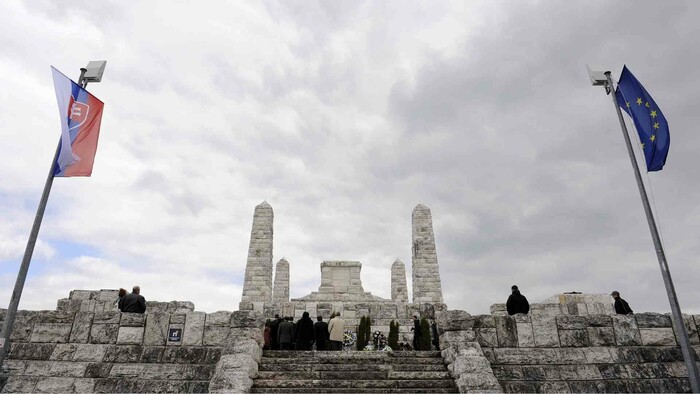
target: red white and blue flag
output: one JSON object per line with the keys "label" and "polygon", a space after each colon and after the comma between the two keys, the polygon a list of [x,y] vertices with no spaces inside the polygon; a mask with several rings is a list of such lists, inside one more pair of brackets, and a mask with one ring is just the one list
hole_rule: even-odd
{"label": "red white and blue flag", "polygon": [[98,141],[100,125],[103,111],[104,103],[88,92],[59,71],[52,67],[52,71],[61,122],[61,134],[60,149],[54,172],[54,177],[91,176]]}

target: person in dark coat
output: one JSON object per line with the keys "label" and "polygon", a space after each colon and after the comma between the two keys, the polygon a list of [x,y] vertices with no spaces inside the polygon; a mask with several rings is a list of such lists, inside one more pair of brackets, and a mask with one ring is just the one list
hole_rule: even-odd
{"label": "person in dark coat", "polygon": [[316,346],[316,350],[320,351],[324,351],[326,348],[326,342],[329,338],[328,329],[328,323],[324,322],[322,316],[318,316],[317,321],[314,325],[314,338]]}
{"label": "person in dark coat", "polygon": [[286,319],[279,324],[277,337],[280,350],[292,350],[292,342],[294,338],[294,324],[291,320],[291,317],[287,317]]}
{"label": "person in dark coat", "polygon": [[124,288],[120,288],[118,291],[118,296],[117,303],[116,301],[119,310],[122,311],[123,307],[123,300],[127,293],[125,289]]}
{"label": "person in dark coat", "polygon": [[627,314],[633,314],[633,312],[626,301],[620,297],[620,293],[617,291],[613,291],[611,294],[615,301],[614,305],[615,311],[618,314],[626,315]]}
{"label": "person in dark coat", "polygon": [[314,324],[312,320],[309,316],[309,312],[304,312],[301,319],[298,320],[295,327],[295,334],[296,350],[311,350],[314,340]]}
{"label": "person in dark coat", "polygon": [[278,329],[280,322],[279,314],[275,314],[275,317],[270,324],[270,329],[271,349],[274,350],[279,350],[279,346],[277,338],[278,336]]}
{"label": "person in dark coat", "polygon": [[432,343],[436,350],[438,351],[440,350],[439,341],[439,337],[437,329],[437,326],[434,320],[431,320],[430,325],[432,337]]}
{"label": "person in dark coat", "polygon": [[140,313],[145,313],[146,309],[146,302],[144,297],[140,295],[140,286],[134,286],[131,293],[128,294],[123,297],[121,303],[121,312]]}
{"label": "person in dark coat", "polygon": [[514,285],[510,288],[512,289],[512,293],[509,297],[506,304],[508,315],[514,315],[518,313],[527,314],[529,311],[529,303],[526,297],[519,292],[518,286]]}
{"label": "person in dark coat", "polygon": [[420,339],[421,333],[421,327],[420,320],[414,314],[413,319],[414,327],[410,330],[414,331],[413,344],[413,350],[419,350]]}

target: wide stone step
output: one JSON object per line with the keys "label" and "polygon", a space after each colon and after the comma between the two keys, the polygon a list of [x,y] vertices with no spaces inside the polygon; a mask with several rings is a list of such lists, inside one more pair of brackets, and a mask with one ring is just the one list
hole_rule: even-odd
{"label": "wide stone step", "polygon": [[329,358],[340,357],[371,359],[390,357],[427,358],[441,358],[441,351],[395,351],[391,352],[371,351],[285,351],[265,350],[262,357],[277,358],[302,358],[315,357],[322,358],[331,357]]}
{"label": "wide stone step", "polygon": [[311,380],[329,380],[333,379],[354,380],[368,380],[372,379],[377,380],[428,380],[449,379],[451,375],[446,371],[381,371],[373,370],[355,371],[339,370],[337,371],[259,371],[257,379],[300,380],[300,379]]}
{"label": "wide stone step", "polygon": [[381,380],[350,380],[344,379],[302,380],[296,379],[292,380],[272,379],[256,379],[253,384],[253,388],[274,388],[285,389],[302,388],[309,389],[318,388],[333,391],[337,388],[372,389],[388,389],[393,388],[397,389],[418,388],[455,388],[454,380],[393,380],[389,379]]}
{"label": "wide stone step", "polygon": [[286,358],[269,357],[263,356],[261,360],[261,364],[314,364],[318,363],[335,364],[365,364],[370,363],[377,365],[382,363],[389,364],[426,364],[439,365],[444,363],[442,358],[420,358],[398,357],[388,357],[372,359],[353,357],[308,357]]}
{"label": "wide stone step", "polygon": [[259,388],[253,387],[250,392],[253,393],[325,393],[333,394],[338,393],[454,393],[458,392],[456,388],[386,388],[382,389],[370,388]]}
{"label": "wide stone step", "polygon": [[411,371],[431,372],[432,371],[447,371],[446,367],[443,363],[435,364],[372,364],[368,363],[354,364],[329,364],[307,363],[270,363],[262,362],[259,367],[259,371],[297,371],[301,372],[320,371]]}

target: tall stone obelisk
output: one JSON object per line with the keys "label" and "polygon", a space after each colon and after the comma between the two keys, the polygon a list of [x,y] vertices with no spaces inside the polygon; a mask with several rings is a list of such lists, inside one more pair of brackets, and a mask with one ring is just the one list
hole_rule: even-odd
{"label": "tall stone obelisk", "polygon": [[276,263],[275,271],[274,284],[272,299],[273,303],[283,303],[289,301],[289,264],[287,260],[283,258]]}
{"label": "tall stone obelisk", "polygon": [[391,273],[391,299],[394,301],[408,303],[408,293],[406,277],[405,264],[398,259],[392,264]]}
{"label": "tall stone obelisk", "polygon": [[439,269],[436,251],[431,212],[429,208],[419,203],[414,209],[412,215],[412,238],[413,242],[412,253],[412,273],[413,295],[413,303],[443,303],[443,299]]}
{"label": "tall stone obelisk", "polygon": [[245,274],[243,290],[241,301],[239,309],[249,309],[252,302],[254,309],[262,311],[264,304],[271,302],[272,296],[272,272],[273,268],[272,263],[273,241],[273,211],[271,206],[265,201],[255,207]]}

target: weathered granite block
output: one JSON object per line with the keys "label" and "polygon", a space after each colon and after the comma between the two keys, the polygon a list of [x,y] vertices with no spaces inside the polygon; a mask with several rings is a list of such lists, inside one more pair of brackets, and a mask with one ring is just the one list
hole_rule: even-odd
{"label": "weathered granite block", "polygon": [[576,364],[574,365],[583,364],[586,362],[586,353],[583,351],[586,349],[568,348],[560,348],[556,349],[552,349],[556,352],[557,359],[556,363],[559,364]]}
{"label": "weathered granite block", "polygon": [[609,363],[613,363],[614,361],[609,349],[605,347],[591,347],[582,349],[587,363],[592,364]]}
{"label": "weathered granite block", "polygon": [[557,316],[556,319],[558,329],[563,330],[585,330],[588,324],[588,319],[584,316],[573,316],[564,315],[560,316]]}
{"label": "weathered granite block", "polygon": [[167,330],[170,316],[168,314],[160,313],[147,314],[146,321],[143,342],[144,347],[145,346],[165,345],[167,338]]}
{"label": "weathered granite block", "polygon": [[541,366],[522,366],[523,376],[523,380],[533,380],[537,381],[546,380],[545,369]]}
{"label": "weathered granite block", "polygon": [[[205,326],[229,326],[229,321],[230,323],[232,313],[227,311],[217,311],[217,312],[206,314]],[[246,312],[251,313],[255,313],[251,311],[239,311],[242,313]]]}
{"label": "weathered granite block", "polygon": [[561,329],[559,332],[559,338],[561,347],[583,347],[590,346],[590,342],[588,337],[588,333],[586,329],[567,330]]}
{"label": "weathered granite block", "polygon": [[230,316],[229,326],[236,328],[250,328],[254,327],[262,329],[265,323],[263,316],[259,313],[250,311],[234,311]]}
{"label": "weathered granite block", "polygon": [[109,345],[93,344],[79,344],[73,356],[72,360],[76,361],[101,362],[103,360]]}
{"label": "weathered granite block", "polygon": [[517,347],[518,343],[516,320],[511,316],[495,316],[495,322],[497,335],[498,347]]}
{"label": "weathered granite block", "polygon": [[536,347],[559,347],[560,345],[557,325],[555,317],[537,317],[533,316],[532,320],[533,324],[534,340]]}
{"label": "weathered granite block", "polygon": [[119,328],[119,324],[93,324],[90,333],[90,343],[97,344],[112,344],[116,343]]}
{"label": "weathered granite block", "polygon": [[31,336],[31,342],[54,343],[67,343],[70,337],[72,327],[72,323],[35,323]]}
{"label": "weathered granite block", "polygon": [[122,313],[117,311],[117,312],[112,311],[110,312],[95,312],[93,320],[93,324],[119,324]]}
{"label": "weathered granite block", "polygon": [[51,377],[38,380],[34,389],[35,392],[43,393],[44,392],[49,393],[72,392],[75,378],[61,377]]}
{"label": "weathered granite block", "polygon": [[642,344],[646,346],[676,346],[676,341],[675,336],[672,328],[669,327],[665,328],[640,328],[639,332],[641,336]]}
{"label": "weathered granite block", "polygon": [[144,327],[120,327],[118,333],[117,344],[142,344],[144,336]]}
{"label": "weathered granite block", "polygon": [[107,347],[103,362],[114,363],[131,363],[138,362],[140,358],[142,351],[143,347],[139,345],[111,345]]}
{"label": "weathered granite block", "polygon": [[163,354],[161,362],[173,364],[202,364],[206,363],[207,357],[207,348],[203,347],[175,347],[171,348],[166,348]]}
{"label": "weathered granite block", "polygon": [[113,364],[107,363],[90,363],[86,366],[85,377],[88,378],[105,378],[109,376],[111,369]]}
{"label": "weathered granite block", "polygon": [[499,365],[491,367],[495,377],[500,381],[507,380],[523,380],[524,378],[523,372],[521,366],[503,365]]}
{"label": "weathered granite block", "polygon": [[51,363],[50,374],[51,376],[64,377],[84,377],[87,363],[77,362],[72,362],[59,361]]}
{"label": "weathered granite block", "polygon": [[75,316],[75,312],[63,311],[37,311],[36,318],[36,323],[72,323]]}
{"label": "weathered granite block", "polygon": [[9,355],[9,359],[38,360],[48,360],[53,353],[57,345],[53,344],[33,343],[11,343],[11,351]]}
{"label": "weathered granite block", "polygon": [[37,377],[19,376],[10,376],[7,381],[1,392],[6,393],[25,393],[36,392],[35,388],[36,384],[41,378]]}
{"label": "weathered granite block", "polygon": [[27,363],[25,370],[25,374],[29,376],[33,376],[46,377],[51,376],[50,370],[53,362],[47,361],[32,361]]}
{"label": "weathered granite block", "polygon": [[447,331],[452,331],[471,330],[474,326],[475,319],[470,314],[465,311],[459,310],[450,310],[437,313],[436,319],[436,323],[438,327],[438,332],[441,333]]}
{"label": "weathered granite block", "polygon": [[[700,345],[700,337],[698,333],[698,329],[694,321],[693,316],[689,315],[683,314],[683,319],[685,327],[689,337],[690,345]],[[676,339],[678,342],[678,337],[676,334]],[[674,334],[675,332],[675,326],[674,328]]]}
{"label": "weathered granite block", "polygon": [[614,332],[612,327],[588,327],[587,329],[591,347],[592,346],[615,346],[615,341]]}
{"label": "weathered granite block", "polygon": [[525,349],[515,348],[495,348],[493,351],[498,364],[513,364],[517,365],[538,364],[555,364],[559,363],[558,357],[555,349],[549,349],[529,348]]}
{"label": "weathered granite block", "polygon": [[228,326],[205,326],[204,329],[203,341],[203,345],[208,346],[220,346],[224,345],[227,341],[229,336],[229,330],[230,330]]}
{"label": "weathered granite block", "polygon": [[172,314],[170,318],[170,324],[185,324],[186,318],[186,314],[182,313],[178,313],[176,314]]}
{"label": "weathered granite block", "polygon": [[146,319],[146,314],[136,313],[122,313],[120,323],[119,321],[121,327],[144,327]]}
{"label": "weathered granite block", "polygon": [[550,381],[544,382],[538,387],[538,393],[571,393],[571,390],[566,382],[558,381]]}
{"label": "weathered granite block", "polygon": [[92,393],[94,390],[96,379],[90,378],[77,378],[74,382],[73,391],[76,393]]}
{"label": "weathered granite block", "polygon": [[495,320],[493,316],[489,315],[476,315],[478,316],[473,316],[474,320],[474,324],[473,328],[477,329],[486,328],[494,328],[495,330]]}
{"label": "weathered granite block", "polygon": [[528,322],[524,323],[516,323],[517,329],[518,343],[518,347],[535,347],[533,328],[532,324]]}
{"label": "weathered granite block", "polygon": [[600,364],[596,366],[598,366],[601,376],[605,379],[629,379],[629,375],[627,369],[625,365],[617,364]]}
{"label": "weathered granite block", "polygon": [[642,344],[638,327],[634,316],[626,315],[616,315],[611,317],[613,321],[613,327],[617,345],[628,346],[637,346]]}
{"label": "weathered granite block", "polygon": [[146,363],[160,363],[163,355],[165,351],[165,348],[161,346],[144,346],[142,354],[139,362]]}
{"label": "weathered granite block", "polygon": [[494,347],[498,346],[497,340],[496,329],[494,328],[484,328],[475,330],[476,335],[476,339],[482,347]]}
{"label": "weathered granite block", "polygon": [[183,334],[183,345],[188,346],[198,346],[202,345],[203,338],[204,326],[206,315],[204,312],[193,312],[186,315],[186,322]]}
{"label": "weathered granite block", "polygon": [[90,336],[93,318],[94,314],[90,312],[77,312],[74,319],[70,337],[69,339],[71,343],[88,343]]}
{"label": "weathered granite block", "polygon": [[636,320],[638,328],[670,328],[672,325],[671,319],[669,315],[665,315],[658,313],[642,313],[634,315],[633,316]]}
{"label": "weathered granite block", "polygon": [[77,348],[77,344],[57,344],[49,359],[56,361],[68,361],[72,359],[75,352]]}
{"label": "weathered granite block", "polygon": [[586,317],[588,327],[612,327],[612,318],[608,315],[590,315]]}

